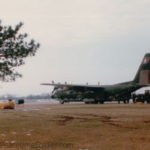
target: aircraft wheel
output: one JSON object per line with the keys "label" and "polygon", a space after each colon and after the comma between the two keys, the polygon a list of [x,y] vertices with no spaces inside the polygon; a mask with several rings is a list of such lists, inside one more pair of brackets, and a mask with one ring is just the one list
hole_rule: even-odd
{"label": "aircraft wheel", "polygon": [[100,104],[104,104],[104,101],[100,101]]}
{"label": "aircraft wheel", "polygon": [[144,103],[146,101],[139,99],[136,101],[139,102]]}
{"label": "aircraft wheel", "polygon": [[98,104],[98,101],[95,101],[94,104]]}
{"label": "aircraft wheel", "polygon": [[90,103],[92,104],[98,104],[98,102],[96,101],[92,102]]}
{"label": "aircraft wheel", "polygon": [[147,103],[150,104],[150,100],[147,100]]}

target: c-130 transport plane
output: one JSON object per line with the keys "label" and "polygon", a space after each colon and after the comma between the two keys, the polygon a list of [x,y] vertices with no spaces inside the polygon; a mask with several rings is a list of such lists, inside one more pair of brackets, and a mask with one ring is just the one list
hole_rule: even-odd
{"label": "c-130 transport plane", "polygon": [[[123,101],[124,103],[128,103],[132,93],[133,92],[143,87],[145,87],[150,86],[150,53],[147,53],[144,57],[140,66],[137,72],[135,77],[132,81],[120,83],[112,85],[93,85],[95,86],[89,85],[80,85],[66,84],[68,83],[62,84],[59,83],[57,84],[53,82],[51,83],[42,83],[41,85],[55,86],[54,87],[54,89],[52,93],[51,98],[59,100],[61,104],[64,104],[65,102],[78,101],[83,101],[87,104],[95,104],[99,103],[103,104],[106,101],[118,101],[120,104],[120,101]],[[147,100],[148,103],[150,103],[150,100]]]}

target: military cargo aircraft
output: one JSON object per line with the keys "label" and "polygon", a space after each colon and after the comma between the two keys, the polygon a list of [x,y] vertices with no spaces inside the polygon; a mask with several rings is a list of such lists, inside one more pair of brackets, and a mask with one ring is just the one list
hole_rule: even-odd
{"label": "military cargo aircraft", "polygon": [[112,85],[87,85],[76,85],[70,84],[64,83],[66,84],[57,83],[51,82],[53,83],[44,83],[40,85],[43,85],[54,86],[54,89],[51,96],[54,100],[55,99],[59,100],[61,104],[64,104],[65,102],[78,101],[82,101],[86,103],[87,104],[96,104],[98,103],[102,104],[106,101],[118,101],[119,104],[121,100],[122,101],[125,103],[128,103],[132,93],[133,92],[143,87],[150,86],[150,53],[147,53],[144,57],[140,66],[137,72],[135,77],[132,81],[120,83]]}

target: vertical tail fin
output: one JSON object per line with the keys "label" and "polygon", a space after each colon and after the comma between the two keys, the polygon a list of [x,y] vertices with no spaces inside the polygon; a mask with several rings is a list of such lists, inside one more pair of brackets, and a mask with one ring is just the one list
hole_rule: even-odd
{"label": "vertical tail fin", "polygon": [[150,53],[147,53],[144,57],[140,66],[134,79],[133,82],[140,85],[150,85]]}

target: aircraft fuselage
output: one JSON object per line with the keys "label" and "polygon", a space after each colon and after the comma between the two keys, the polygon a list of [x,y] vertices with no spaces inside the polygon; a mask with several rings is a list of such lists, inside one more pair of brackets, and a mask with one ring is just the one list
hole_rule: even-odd
{"label": "aircraft fuselage", "polygon": [[105,101],[128,101],[131,97],[131,93],[140,88],[142,87],[140,85],[136,85],[131,82],[127,82],[125,83],[117,84],[113,85],[101,86],[95,87],[85,86],[84,88],[79,86],[67,87],[55,87],[53,92],[52,93],[52,98],[58,99],[62,101],[62,102],[77,101],[83,101],[88,102],[93,101],[93,103],[102,103]]}

